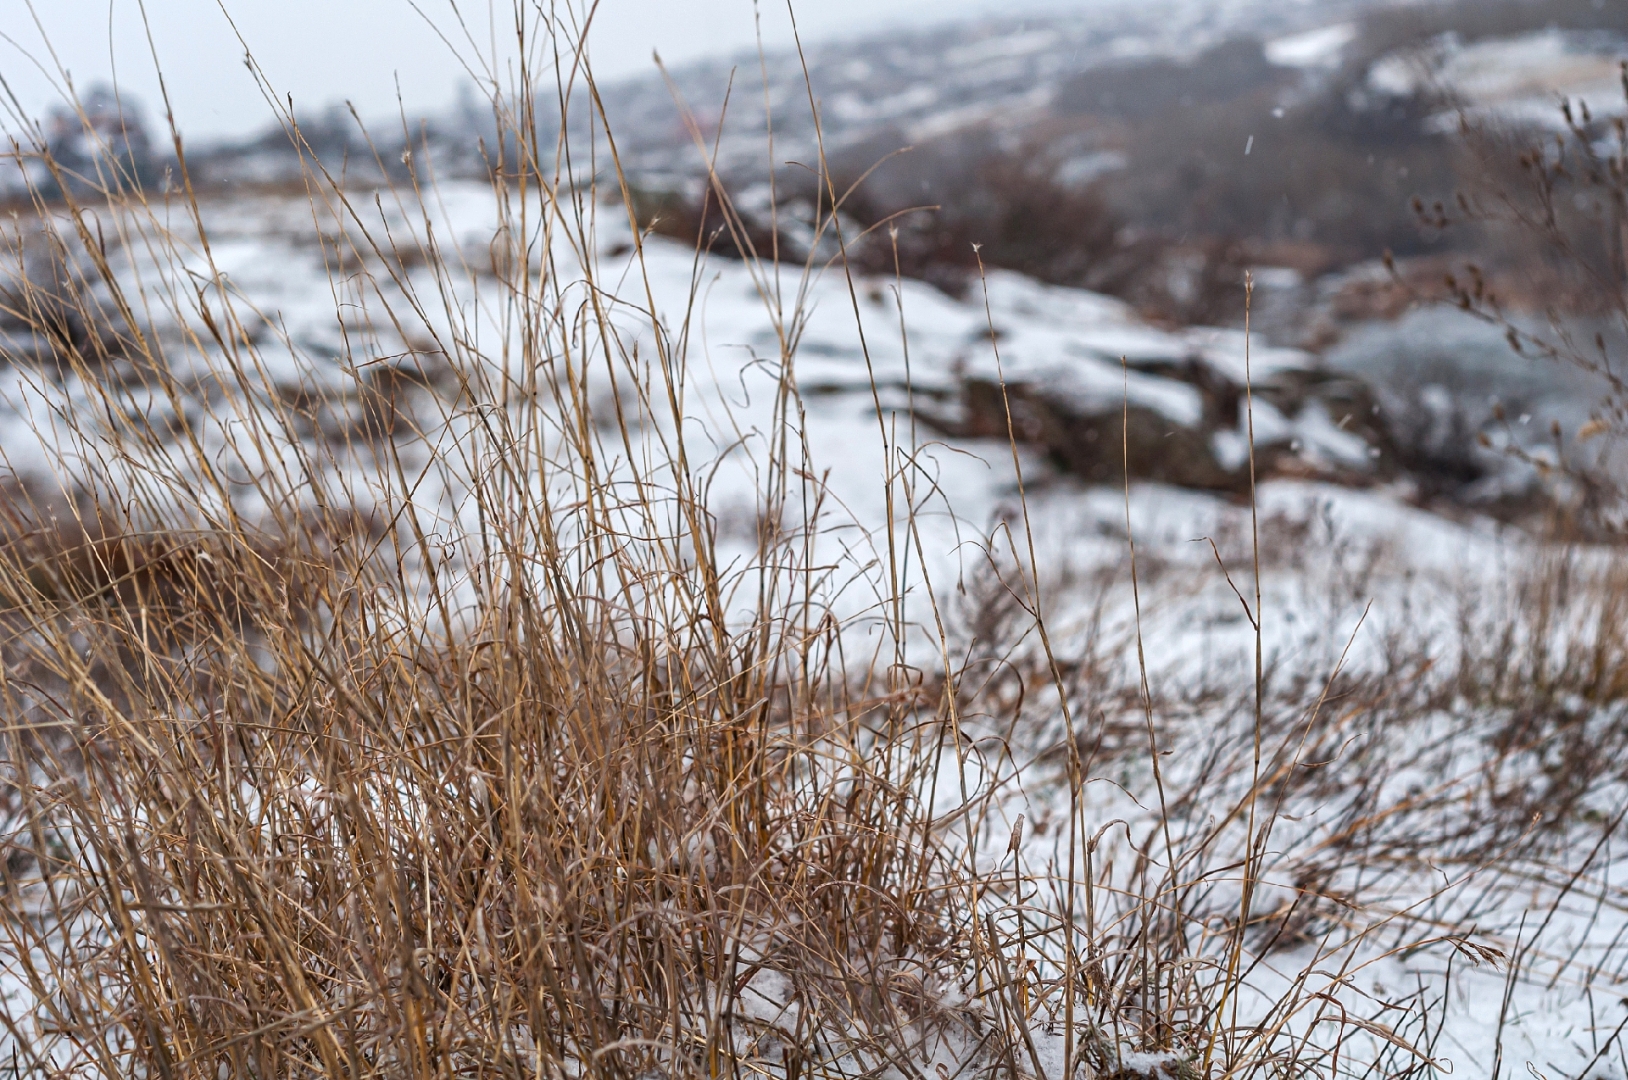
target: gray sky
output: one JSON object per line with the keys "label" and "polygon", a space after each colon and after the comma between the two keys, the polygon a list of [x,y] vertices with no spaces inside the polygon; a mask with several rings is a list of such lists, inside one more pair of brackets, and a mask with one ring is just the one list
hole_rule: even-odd
{"label": "gray sky", "polygon": [[[193,138],[238,134],[264,125],[272,114],[246,70],[235,26],[278,92],[309,108],[350,99],[369,119],[394,114],[397,82],[409,112],[433,110],[450,102],[466,75],[442,35],[454,40],[465,57],[491,53],[493,38],[513,43],[513,30],[493,29],[492,12],[510,13],[512,0],[462,0],[468,36],[460,29],[449,0],[31,0],[0,0],[0,73],[27,110],[36,115],[58,98],[62,68],[80,88],[114,75],[156,115],[160,107],[154,60],[155,53],[183,132]],[[754,35],[753,0],[602,0],[592,35],[593,66],[601,78],[650,70],[653,47],[672,63],[752,46]],[[910,22],[1012,8],[1012,0],[801,0],[796,15],[805,40],[825,39]],[[785,0],[764,0],[763,34],[770,46],[790,43]],[[1018,0],[1037,8],[1048,0]],[[143,2],[152,41],[143,27]],[[1072,0],[1080,6],[1103,0]]]}

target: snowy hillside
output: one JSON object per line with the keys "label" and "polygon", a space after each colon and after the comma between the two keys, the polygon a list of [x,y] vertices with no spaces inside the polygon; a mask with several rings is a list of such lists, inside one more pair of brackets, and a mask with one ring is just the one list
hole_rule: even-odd
{"label": "snowy hillside", "polygon": [[[1547,29],[1524,35],[1464,43],[1450,34],[1419,48],[1399,51],[1372,65],[1368,84],[1376,93],[1404,96],[1426,90],[1440,90],[1460,102],[1472,119],[1494,119],[1523,125],[1556,126],[1561,122],[1556,99],[1585,102],[1596,116],[1618,115],[1625,107],[1621,62],[1628,53],[1628,43],[1616,35]],[[1458,116],[1447,114],[1437,122],[1457,127]]]}
{"label": "snowy hillside", "polygon": [[[828,152],[882,137],[906,146],[989,122],[1013,130],[1043,116],[1060,84],[1081,71],[1110,62],[1157,57],[1188,58],[1224,41],[1243,36],[1285,40],[1283,64],[1315,66],[1337,56],[1339,42],[1328,45],[1326,28],[1371,5],[1371,0],[1239,0],[1230,4],[1159,0],[1153,3],[1092,5],[1090,12],[1033,14],[935,26],[807,47],[807,82],[795,57],[777,53],[768,65],[767,103],[774,115],[778,158],[810,161],[817,148],[805,106],[811,83],[819,100]],[[674,94],[693,112],[710,151],[728,89],[734,87],[718,158],[722,171],[761,170],[764,90],[758,56],[746,54],[674,69],[671,87],[655,75],[606,88],[607,111],[627,159],[641,174],[693,175],[699,157],[693,136],[675,114]]]}

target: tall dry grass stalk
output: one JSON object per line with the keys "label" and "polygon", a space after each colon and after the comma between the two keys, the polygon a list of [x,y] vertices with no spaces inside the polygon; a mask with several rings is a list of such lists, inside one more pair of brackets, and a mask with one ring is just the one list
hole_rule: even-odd
{"label": "tall dry grass stalk", "polygon": [[[1190,744],[1191,715],[1147,684],[1059,652],[1044,632],[1036,554],[1019,538],[989,552],[989,611],[967,617],[923,579],[913,438],[881,425],[888,520],[859,545],[829,540],[838,524],[806,435],[794,364],[810,280],[846,267],[785,267],[761,250],[747,261],[778,339],[768,426],[729,434],[747,448],[756,490],[749,541],[725,540],[709,492],[716,453],[696,448],[692,338],[702,255],[685,311],[660,311],[635,221],[631,262],[610,274],[598,254],[599,214],[625,215],[631,200],[604,123],[543,140],[540,115],[598,110],[594,84],[564,15],[517,5],[514,83],[489,85],[502,139],[489,149],[496,228],[478,256],[439,230],[442,188],[426,164],[395,188],[348,188],[283,116],[305,158],[310,212],[329,270],[343,352],[311,359],[274,312],[256,311],[215,261],[208,200],[189,189],[180,139],[173,184],[155,192],[105,157],[101,175],[68,177],[40,143],[25,152],[46,179],[9,238],[5,310],[33,354],[12,357],[58,483],[17,483],[8,497],[0,573],[4,651],[4,1054],[17,1075],[93,1077],[498,1076],[1152,1076],[1424,1073],[1435,997],[1361,1011],[1337,998],[1371,945],[1384,957],[1428,937],[1481,961],[1497,955],[1404,902],[1363,920],[1341,890],[1375,866],[1394,883],[1418,871],[1410,802],[1383,802],[1377,747],[1348,787],[1312,770],[1396,696],[1343,675],[1281,687],[1260,669],[1242,705],[1211,699],[1197,757],[1172,761],[1159,813],[1129,825],[1101,813],[1090,786]],[[1063,792],[1045,840],[1003,817],[1024,782]],[[1333,841],[1282,824],[1297,798],[1337,807]],[[1492,842],[1473,828],[1436,854],[1469,867]],[[1285,943],[1311,950],[1299,977],[1262,978]],[[828,178],[816,228],[841,236],[840,192]],[[1049,748],[1019,765],[1010,735],[1021,724]],[[724,229],[740,230],[723,183],[712,184]],[[1146,736],[1113,737],[1127,709]],[[855,611],[853,581],[878,597]]]}
{"label": "tall dry grass stalk", "polygon": [[[68,175],[38,139],[27,157],[46,177],[11,246],[7,313],[39,348],[27,387],[59,405],[37,433],[61,458],[57,487],[13,490],[0,581],[6,607],[6,902],[0,924],[12,987],[6,1053],[20,1073],[120,1076],[732,1075],[767,1066],[787,1076],[933,1060],[945,985],[981,961],[978,887],[928,808],[950,731],[892,648],[856,667],[831,611],[833,569],[814,558],[824,509],[801,435],[791,353],[800,315],[774,306],[778,266],[761,279],[784,344],[771,430],[756,444],[760,526],[748,558],[726,565],[686,414],[688,327],[601,282],[594,233],[602,199],[626,194],[613,162],[587,179],[573,153],[612,151],[603,131],[539,139],[546,81],[567,115],[594,87],[558,17],[518,6],[519,70],[490,100],[502,134],[490,161],[497,224],[485,266],[436,236],[437,179],[423,168],[399,190],[351,190],[310,150],[291,115],[347,345],[332,380],[310,369],[293,385],[274,366],[301,348],[221,273],[178,137],[176,185],[146,190],[110,155],[98,176]],[[643,320],[655,352],[639,353],[611,310]],[[373,208],[403,210],[409,235],[391,235]],[[880,623],[898,639],[898,609],[883,608]]]}

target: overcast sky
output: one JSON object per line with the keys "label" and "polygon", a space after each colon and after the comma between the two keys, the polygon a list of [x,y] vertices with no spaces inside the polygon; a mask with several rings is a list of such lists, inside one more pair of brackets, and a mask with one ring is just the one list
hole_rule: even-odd
{"label": "overcast sky", "polygon": [[[396,113],[397,84],[409,113],[435,110],[451,102],[465,74],[449,40],[466,59],[491,55],[494,41],[512,42],[512,0],[462,0],[463,28],[446,0],[0,0],[0,74],[26,109],[36,115],[57,99],[64,70],[79,88],[115,77],[156,115],[160,108],[154,60],[157,56],[182,131],[194,139],[243,133],[267,123],[271,114],[243,63],[245,42],[279,95],[291,94],[302,109],[350,99],[369,118]],[[650,70],[652,48],[671,63],[752,46],[754,39],[753,0],[601,0],[590,42],[595,70],[603,78]],[[804,40],[826,39],[934,18],[948,18],[1014,7],[1011,0],[801,0],[796,11]],[[785,0],[763,0],[763,35],[770,46],[790,43]],[[1030,6],[1087,6],[1111,0],[1016,0]],[[494,28],[494,11],[510,21]]]}

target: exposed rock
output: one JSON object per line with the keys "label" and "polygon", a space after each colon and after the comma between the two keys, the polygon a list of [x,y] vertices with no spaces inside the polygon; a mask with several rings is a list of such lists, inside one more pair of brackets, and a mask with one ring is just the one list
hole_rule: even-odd
{"label": "exposed rock", "polygon": [[[1126,363],[1132,371],[1196,391],[1201,407],[1188,419],[1138,401],[1111,402],[1074,393],[1065,385],[1025,381],[1002,384],[989,378],[971,377],[962,380],[959,417],[935,415],[926,418],[953,436],[1005,438],[1009,430],[1021,444],[1043,449],[1059,467],[1091,483],[1118,484],[1128,478],[1233,494],[1247,492],[1249,481],[1249,393],[1217,364],[1198,354],[1182,359]],[[1418,440],[1394,426],[1409,419],[1387,413],[1372,385],[1347,372],[1279,366],[1253,385],[1254,453],[1256,477],[1308,479],[1357,487],[1402,480],[1427,497],[1451,496],[1480,477],[1465,465],[1476,461],[1475,431],[1456,432],[1458,453],[1423,456],[1412,451]]]}
{"label": "exposed rock", "polygon": [[1025,385],[1008,386],[1004,395],[999,384],[973,378],[964,384],[964,418],[955,433],[967,437],[1006,437],[1008,406],[1011,411],[1011,428],[1019,442],[1045,448],[1058,465],[1092,483],[1113,483],[1122,480],[1128,469],[1132,477],[1199,489],[1230,491],[1239,488],[1239,475],[1220,464],[1202,428],[1187,427],[1148,407],[1128,404],[1118,411],[1084,412],[1075,404],[1039,388]]}

